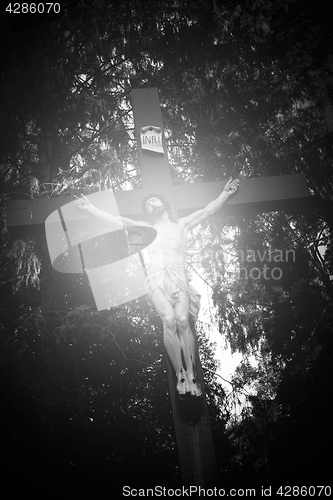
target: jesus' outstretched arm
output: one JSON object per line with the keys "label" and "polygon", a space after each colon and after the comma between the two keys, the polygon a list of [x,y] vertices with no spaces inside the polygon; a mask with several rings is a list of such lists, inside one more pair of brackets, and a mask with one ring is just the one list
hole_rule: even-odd
{"label": "jesus' outstretched arm", "polygon": [[92,204],[87,197],[81,194],[81,198],[76,197],[75,203],[78,209],[85,211],[91,214],[97,218],[104,221],[118,224],[121,226],[149,226],[151,225],[144,221],[138,221],[128,218],[121,216],[116,216],[106,211],[99,209]]}
{"label": "jesus' outstretched arm", "polygon": [[179,220],[179,221],[187,230],[191,230],[210,216],[220,209],[230,196],[232,196],[237,190],[239,186],[239,179],[234,180],[230,179],[225,186],[222,192],[219,197],[214,200],[205,206],[206,207],[193,213],[190,215]]}

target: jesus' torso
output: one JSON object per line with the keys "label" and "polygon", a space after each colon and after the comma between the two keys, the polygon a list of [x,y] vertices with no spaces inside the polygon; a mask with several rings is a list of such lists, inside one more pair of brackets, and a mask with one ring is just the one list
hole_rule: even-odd
{"label": "jesus' torso", "polygon": [[187,244],[187,234],[183,224],[178,223],[169,222],[165,224],[156,224],[153,226],[157,233],[157,237],[147,249],[150,259],[149,266],[154,268],[173,267],[184,267]]}

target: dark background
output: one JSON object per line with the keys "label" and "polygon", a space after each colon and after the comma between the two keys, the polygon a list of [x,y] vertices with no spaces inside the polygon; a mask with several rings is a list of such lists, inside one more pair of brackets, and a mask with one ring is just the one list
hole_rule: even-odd
{"label": "dark background", "polygon": [[[6,204],[11,200],[94,192],[104,188],[120,189],[140,186],[130,111],[130,90],[143,85],[158,86],[168,138],[169,155],[175,183],[209,181],[227,178],[305,173],[313,197],[297,214],[284,212],[211,220],[191,240],[190,259],[214,290],[215,316],[226,343],[244,357],[229,383],[219,384],[213,346],[208,343],[201,324],[197,326],[221,486],[228,487],[249,487],[253,484],[304,485],[328,484],[332,435],[330,418],[332,373],[332,167],[333,95],[332,10],[330,2],[278,1],[150,1],[83,1],[61,3],[60,15],[29,16],[1,12],[0,190],[2,213],[0,265],[0,371],[2,479],[14,490],[33,491],[50,496],[53,492],[113,492],[127,484],[134,488],[158,485],[176,487],[180,484],[164,367],[159,320],[143,299],[115,310],[96,312],[86,278],[79,275],[60,275],[52,270],[43,236],[12,240],[6,226]],[[207,261],[207,255],[221,255],[221,250],[228,252],[295,249],[295,262],[281,262],[282,280],[242,280],[230,273],[224,257]],[[255,356],[258,364],[251,365],[248,357]],[[265,263],[246,263],[254,268]]]}

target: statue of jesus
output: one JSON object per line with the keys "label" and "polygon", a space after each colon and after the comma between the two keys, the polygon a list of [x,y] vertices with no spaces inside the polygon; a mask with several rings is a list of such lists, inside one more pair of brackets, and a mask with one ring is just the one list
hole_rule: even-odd
{"label": "statue of jesus", "polygon": [[237,191],[240,181],[230,179],[225,186],[219,197],[211,202],[204,208],[176,221],[173,220],[170,207],[166,199],[162,195],[150,194],[143,202],[143,210],[150,214],[154,220],[153,225],[143,221],[136,221],[122,216],[118,217],[97,208],[83,195],[76,202],[79,209],[86,210],[99,219],[112,222],[119,222],[126,226],[147,226],[152,227],[157,231],[157,236],[147,249],[150,259],[147,269],[147,277],[148,297],[161,319],[163,327],[163,340],[176,374],[176,387],[180,398],[188,395],[199,397],[203,394],[196,379],[195,366],[195,340],[189,324],[189,316],[196,320],[200,306],[200,296],[188,281],[185,268],[185,257],[188,232],[220,209],[227,199]]}

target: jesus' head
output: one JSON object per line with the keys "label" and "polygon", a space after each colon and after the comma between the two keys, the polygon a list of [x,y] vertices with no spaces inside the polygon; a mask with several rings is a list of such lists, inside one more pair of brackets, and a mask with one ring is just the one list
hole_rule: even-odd
{"label": "jesus' head", "polygon": [[175,222],[172,213],[170,205],[167,199],[163,196],[159,194],[151,193],[143,200],[142,204],[143,212],[152,216],[155,220],[164,213],[167,212],[170,221]]}

